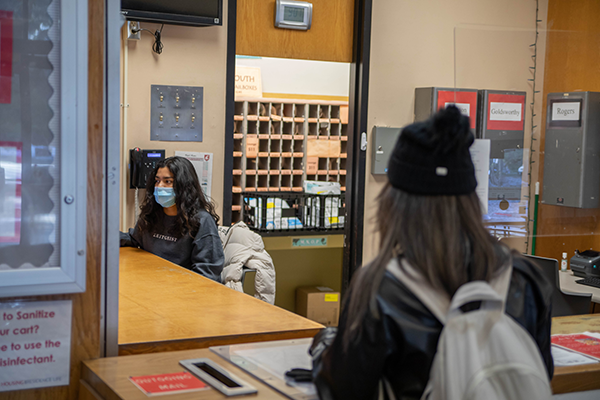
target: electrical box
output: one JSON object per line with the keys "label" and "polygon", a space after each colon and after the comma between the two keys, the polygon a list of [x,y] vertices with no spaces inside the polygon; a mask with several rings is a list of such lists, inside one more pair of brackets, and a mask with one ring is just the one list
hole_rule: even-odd
{"label": "electrical box", "polygon": [[201,142],[203,138],[203,87],[151,85],[151,141],[192,141]]}
{"label": "electrical box", "polygon": [[478,113],[477,138],[490,139],[489,200],[520,200],[521,196],[523,165],[523,154],[525,123],[525,112],[526,92],[515,91],[478,90]]}
{"label": "electrical box", "polygon": [[581,208],[598,208],[600,193],[600,92],[572,92],[570,93],[549,93],[547,99],[544,165],[542,203],[561,206]]}
{"label": "electrical box", "polygon": [[473,134],[475,134],[477,123],[477,89],[475,89],[427,87],[425,88],[415,88],[415,122],[424,121],[440,109],[454,104],[462,113],[470,118],[470,123]]}
{"label": "electrical box", "polygon": [[387,172],[388,164],[390,156],[400,135],[401,128],[383,127],[374,126],[372,134],[372,174],[386,174]]}

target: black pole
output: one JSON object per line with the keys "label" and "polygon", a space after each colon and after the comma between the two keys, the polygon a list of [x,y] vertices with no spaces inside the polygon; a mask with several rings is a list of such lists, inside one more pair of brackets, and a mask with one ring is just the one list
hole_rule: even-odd
{"label": "black pole", "polygon": [[361,148],[361,139],[364,135],[365,145],[366,140],[368,109],[368,97],[372,4],[372,0],[355,0],[355,6],[353,52],[353,60],[350,71],[350,89],[348,153],[348,161],[349,167],[347,179],[346,206],[347,216],[345,234],[342,285],[342,291],[346,290],[353,274],[362,263],[363,251],[364,199],[366,172],[366,147]]}
{"label": "black pole", "polygon": [[230,156],[233,152],[234,109],[235,103],[235,71],[236,37],[237,5],[237,0],[228,0],[227,15],[227,57],[226,76],[225,133],[224,167],[223,196],[223,226],[230,226],[232,221],[232,205],[233,165],[233,157]]}

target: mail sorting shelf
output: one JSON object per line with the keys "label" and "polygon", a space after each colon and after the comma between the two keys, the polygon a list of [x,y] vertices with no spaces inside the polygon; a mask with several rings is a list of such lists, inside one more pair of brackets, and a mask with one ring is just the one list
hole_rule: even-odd
{"label": "mail sorting shelf", "polygon": [[232,222],[241,220],[242,202],[242,192],[302,192],[304,180],[315,180],[340,183],[341,190],[345,192],[348,127],[348,103],[327,101],[274,99],[264,98],[238,98],[235,103],[234,116],[234,128]]}
{"label": "mail sorting shelf", "polygon": [[256,192],[243,192],[242,219],[249,227],[263,235],[281,235],[309,233],[317,231],[317,233],[343,231],[345,218],[345,193],[337,194],[312,194],[297,192]]}

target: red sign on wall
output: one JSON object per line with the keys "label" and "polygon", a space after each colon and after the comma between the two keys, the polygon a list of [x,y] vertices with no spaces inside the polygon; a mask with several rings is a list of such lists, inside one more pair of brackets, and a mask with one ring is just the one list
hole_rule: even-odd
{"label": "red sign on wall", "polygon": [[12,12],[0,10],[0,104],[3,103],[7,104],[11,102],[12,63],[13,51],[13,25]]}
{"label": "red sign on wall", "polygon": [[488,101],[487,108],[488,112],[487,117],[487,130],[511,130],[524,131],[525,95],[507,95],[490,93],[488,96]]}
{"label": "red sign on wall", "polygon": [[437,110],[444,108],[451,104],[455,105],[463,114],[469,116],[470,120],[470,127],[474,130],[476,126],[477,108],[477,92],[455,91],[440,90],[438,93]]}

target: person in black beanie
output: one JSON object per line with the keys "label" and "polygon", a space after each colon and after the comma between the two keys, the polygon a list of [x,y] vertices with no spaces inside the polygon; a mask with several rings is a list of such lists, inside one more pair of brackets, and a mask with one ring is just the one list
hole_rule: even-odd
{"label": "person in black beanie", "polygon": [[469,128],[469,121],[454,105],[439,111],[428,120],[406,126],[402,131],[390,158],[387,175],[389,181],[378,195],[377,229],[379,234],[379,252],[373,261],[356,272],[344,302],[338,328],[326,328],[315,337],[310,352],[313,358],[313,379],[321,399],[375,399],[379,393],[383,398],[419,399],[424,392],[443,325],[429,310],[390,270],[389,265],[409,266],[424,278],[435,291],[451,298],[462,284],[476,280],[489,281],[512,262],[513,266],[506,304],[506,313],[530,333],[538,347],[549,376],[553,375],[553,363],[550,351],[550,301],[552,289],[539,269],[492,237],[483,225],[479,199],[475,192],[476,186],[475,169],[468,149],[475,140]]}

